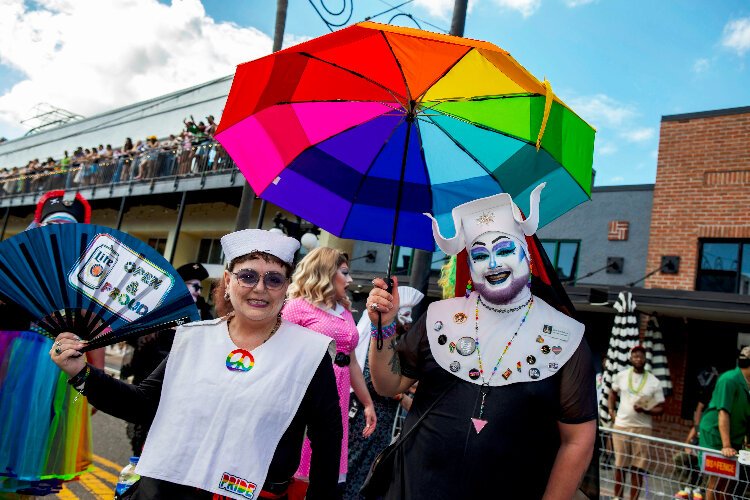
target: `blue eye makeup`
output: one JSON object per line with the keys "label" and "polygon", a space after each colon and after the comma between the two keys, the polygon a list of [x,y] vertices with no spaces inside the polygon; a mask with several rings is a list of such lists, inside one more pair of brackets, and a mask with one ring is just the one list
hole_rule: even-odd
{"label": "blue eye makeup", "polygon": [[478,248],[471,249],[471,256],[472,260],[476,262],[480,262],[489,259],[490,255],[487,249],[483,247]]}
{"label": "blue eye makeup", "polygon": [[516,246],[514,242],[510,240],[504,240],[499,242],[493,246],[493,251],[495,255],[503,257],[511,255],[515,252]]}

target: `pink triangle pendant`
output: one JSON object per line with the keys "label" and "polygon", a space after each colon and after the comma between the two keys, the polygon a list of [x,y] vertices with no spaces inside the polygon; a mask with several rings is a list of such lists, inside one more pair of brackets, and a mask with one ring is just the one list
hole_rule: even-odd
{"label": "pink triangle pendant", "polygon": [[487,425],[488,421],[483,419],[471,418],[471,420],[474,426],[476,433],[479,434],[483,428]]}

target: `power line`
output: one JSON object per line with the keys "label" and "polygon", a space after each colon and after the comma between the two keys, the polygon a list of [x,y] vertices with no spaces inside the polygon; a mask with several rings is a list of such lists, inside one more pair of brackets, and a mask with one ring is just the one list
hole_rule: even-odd
{"label": "power line", "polygon": [[353,0],[343,0],[341,10],[337,12],[330,9],[326,4],[326,0],[319,0],[321,6],[325,11],[326,13],[335,18],[343,14],[347,9],[347,4],[349,7],[349,13],[344,21],[340,22],[335,22],[326,18],[320,10],[315,4],[313,0],[308,0],[308,2],[313,8],[319,17],[326,25],[331,32],[334,32],[333,27],[339,28],[347,25],[350,21],[354,12]]}
{"label": "power line", "polygon": [[421,23],[432,27],[444,33],[449,33],[449,30],[431,23],[425,19],[417,17],[412,14],[408,12],[403,11],[400,7],[408,3],[410,3],[414,0],[410,0],[399,5],[395,6],[388,2],[384,0],[378,0],[383,4],[391,8],[385,12],[389,12],[392,10],[398,10],[402,14],[408,17],[412,18],[412,20],[421,22]]}

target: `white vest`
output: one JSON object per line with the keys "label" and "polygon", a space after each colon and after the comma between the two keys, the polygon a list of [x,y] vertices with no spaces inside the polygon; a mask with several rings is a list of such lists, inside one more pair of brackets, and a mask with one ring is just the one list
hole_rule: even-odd
{"label": "white vest", "polygon": [[227,367],[228,354],[237,348],[231,339],[224,318],[188,324],[178,328],[167,363],[159,406],[136,470],[139,475],[194,487],[229,497],[250,499],[257,498],[262,488],[277,445],[296,413],[312,378],[331,342],[330,338],[283,320],[278,331],[265,343],[253,350],[254,364],[249,371],[230,371]]}
{"label": "white vest", "polygon": [[[538,297],[534,297],[533,307],[514,339],[527,307],[508,313],[493,312],[479,303],[479,344],[485,380],[492,386],[501,386],[521,382],[532,382],[542,380],[555,374],[571,357],[579,345],[584,333],[584,325],[558,311]],[[476,315],[477,293],[473,291],[469,298],[460,297],[434,302],[428,307],[426,328],[430,348],[435,360],[442,368],[463,380],[479,385],[483,383],[482,377],[470,378],[470,370],[479,370],[479,361],[476,346]],[[512,343],[503,357],[493,377],[492,373],[498,359],[511,339]],[[510,307],[487,304],[497,309]]]}

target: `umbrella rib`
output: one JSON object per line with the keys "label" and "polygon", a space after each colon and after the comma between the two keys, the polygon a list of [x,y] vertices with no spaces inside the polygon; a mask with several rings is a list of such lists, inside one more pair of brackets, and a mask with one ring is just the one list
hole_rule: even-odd
{"label": "umbrella rib", "polygon": [[[441,131],[460,149],[484,170],[491,177],[499,184],[500,184],[499,180],[495,178],[487,167],[467,149],[451,134],[445,129],[433,120],[429,119],[428,121],[436,127]],[[426,167],[426,160],[425,165]]]}
{"label": "umbrella rib", "polygon": [[420,100],[429,90],[433,86],[441,79],[447,75],[471,50],[474,50],[474,47],[468,47],[466,51],[461,56],[456,58],[454,62],[444,70],[444,72],[434,79],[430,85],[426,86],[424,91],[418,96],[417,95],[417,100]]}
{"label": "umbrella rib", "polygon": [[515,94],[507,94],[487,95],[467,97],[448,97],[436,99],[432,99],[426,102],[435,103],[428,106],[423,104],[421,106],[425,109],[431,109],[440,104],[450,102],[479,102],[488,100],[522,98],[537,97],[544,97],[540,94],[536,93],[517,93]]}
{"label": "umbrella rib", "polygon": [[[330,61],[318,57],[306,52],[300,52],[299,54],[310,58],[344,71],[354,76],[364,80],[386,91],[398,102],[402,102],[403,97],[391,89],[364,75],[353,70],[349,69]],[[408,86],[407,91],[408,93]]]}
{"label": "umbrella rib", "polygon": [[405,74],[398,58],[395,54],[394,50],[389,41],[382,30],[379,31],[386,45],[391,53],[396,64],[402,77],[403,81],[407,94],[407,101],[405,108],[409,110],[408,105],[412,102],[411,90],[409,87]]}
{"label": "umbrella rib", "polygon": [[415,120],[415,125],[417,128],[417,137],[419,142],[420,148],[420,156],[421,156],[424,168],[425,178],[428,180],[426,185],[429,193],[430,204],[432,209],[433,194],[431,177],[429,171],[427,164],[427,161],[424,155],[424,146],[422,141],[422,137],[421,130],[419,127],[419,120]]}
{"label": "umbrella rib", "polygon": [[354,195],[346,216],[344,219],[344,224],[348,220],[352,210],[356,203],[360,191],[365,180],[368,176],[368,174],[373,167],[378,158],[388,144],[390,140],[405,120],[406,119],[402,117],[398,124],[394,127],[387,139],[383,143],[379,151],[375,155],[359,181],[359,186],[354,190]]}
{"label": "umbrella rib", "polygon": [[507,137],[526,143],[530,145],[535,145],[535,142],[530,141],[514,135],[492,128],[480,123],[474,122],[459,116],[455,115],[439,110],[434,110],[438,113],[446,117],[458,120],[475,127]]}

